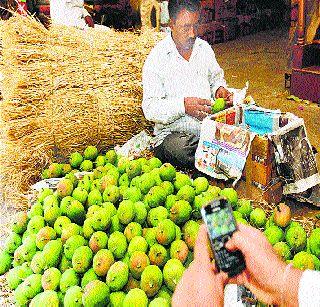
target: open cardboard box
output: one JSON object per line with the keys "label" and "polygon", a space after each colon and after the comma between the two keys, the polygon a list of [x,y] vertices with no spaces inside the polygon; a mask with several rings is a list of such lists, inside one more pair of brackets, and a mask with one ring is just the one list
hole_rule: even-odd
{"label": "open cardboard box", "polygon": [[[243,173],[243,177],[246,177],[247,171],[249,165],[248,161],[250,158],[251,179],[250,179],[253,184],[262,190],[270,184],[272,180],[276,177],[276,172],[274,160],[274,156],[273,147],[270,140],[265,136],[256,135],[253,140],[251,144],[251,149],[247,159],[247,163]],[[217,113],[211,116],[212,120],[230,125],[239,125],[242,123],[243,111],[241,106],[235,106]]]}
{"label": "open cardboard box", "polygon": [[[278,110],[272,110],[264,109],[253,106],[235,106],[206,118],[201,131],[200,140],[196,155],[196,165],[199,170],[217,179],[234,179],[235,183],[241,176],[245,177],[248,197],[251,193],[252,184],[258,187],[263,191],[268,202],[278,202],[274,199],[281,199],[282,194],[289,194],[298,199],[301,195],[308,201],[308,193],[305,193],[306,189],[317,190],[311,187],[320,186],[320,178],[310,144],[307,138],[303,120],[290,113],[282,113]],[[254,132],[254,135],[248,131]]]}

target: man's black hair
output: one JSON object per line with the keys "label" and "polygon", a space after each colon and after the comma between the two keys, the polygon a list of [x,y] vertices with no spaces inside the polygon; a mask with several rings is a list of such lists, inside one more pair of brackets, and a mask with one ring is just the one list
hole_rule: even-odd
{"label": "man's black hair", "polygon": [[176,19],[177,16],[180,11],[184,9],[191,12],[198,12],[200,9],[200,1],[198,0],[169,0],[168,6],[169,14],[170,19]]}

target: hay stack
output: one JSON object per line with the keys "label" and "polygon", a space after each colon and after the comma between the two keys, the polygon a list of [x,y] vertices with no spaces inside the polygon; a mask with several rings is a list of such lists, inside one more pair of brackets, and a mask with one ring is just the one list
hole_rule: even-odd
{"label": "hay stack", "polygon": [[153,46],[163,35],[153,32],[147,32],[142,35],[130,32],[123,33],[112,31],[104,32],[91,30],[83,31],[74,28],[52,27],[49,31],[33,19],[17,16],[1,24],[2,52],[3,56],[2,73],[5,77],[2,86],[3,100],[0,105],[1,144],[0,151],[0,176],[2,180],[2,189],[5,199],[16,205],[25,205],[24,195],[31,184],[38,180],[42,169],[49,163],[62,157],[67,157],[73,150],[82,150],[89,144],[96,145],[103,150],[116,144],[122,144],[132,136],[150,125],[145,121],[141,109],[142,90],[141,83],[141,74],[144,61]]}

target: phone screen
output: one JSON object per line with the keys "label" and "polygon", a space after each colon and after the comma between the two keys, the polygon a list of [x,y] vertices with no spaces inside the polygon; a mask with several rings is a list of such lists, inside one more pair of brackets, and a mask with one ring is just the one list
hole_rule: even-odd
{"label": "phone screen", "polygon": [[206,217],[208,230],[212,239],[215,239],[224,235],[232,233],[236,230],[236,226],[233,218],[232,213],[229,208],[226,204],[222,205],[222,207],[219,207],[219,206],[211,208],[210,212],[209,213],[207,209],[206,211]]}
{"label": "phone screen", "polygon": [[237,229],[231,206],[225,198],[217,198],[208,203],[206,206],[202,207],[201,212],[203,219],[207,227],[216,264],[218,271],[223,270],[221,271],[227,272],[229,277],[235,276],[245,269],[245,262],[242,254],[239,250],[233,251],[228,251],[225,247],[226,242]]}

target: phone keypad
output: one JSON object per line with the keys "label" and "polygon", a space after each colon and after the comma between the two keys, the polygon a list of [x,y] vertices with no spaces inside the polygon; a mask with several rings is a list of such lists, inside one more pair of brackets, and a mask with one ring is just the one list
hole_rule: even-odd
{"label": "phone keypad", "polygon": [[213,242],[214,248],[217,252],[218,251],[224,248],[224,243],[221,241],[216,240],[216,241]]}
{"label": "phone keypad", "polygon": [[222,268],[226,268],[227,269],[231,266],[232,262],[230,255],[225,249],[222,249],[217,253],[220,260],[220,261]]}
{"label": "phone keypad", "polygon": [[216,252],[219,260],[221,269],[223,270],[227,270],[232,267],[236,266],[241,263],[241,258],[238,257],[241,255],[237,255],[240,253],[233,253],[228,251],[224,248]]}

